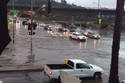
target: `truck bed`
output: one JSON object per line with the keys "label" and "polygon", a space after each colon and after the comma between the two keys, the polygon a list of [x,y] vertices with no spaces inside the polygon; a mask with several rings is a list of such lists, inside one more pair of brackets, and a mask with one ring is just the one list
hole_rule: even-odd
{"label": "truck bed", "polygon": [[66,64],[47,64],[47,66],[51,69],[73,69],[73,68]]}

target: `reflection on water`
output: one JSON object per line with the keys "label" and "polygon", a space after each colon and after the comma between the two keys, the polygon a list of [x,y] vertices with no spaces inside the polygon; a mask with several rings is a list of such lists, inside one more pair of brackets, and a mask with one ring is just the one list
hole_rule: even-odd
{"label": "reflection on water", "polygon": [[100,40],[95,40],[93,41],[94,45],[93,43],[95,49],[97,46],[100,42]]}
{"label": "reflection on water", "polygon": [[93,41],[94,45],[93,43],[94,47],[95,48],[96,48],[97,42],[96,40]]}
{"label": "reflection on water", "polygon": [[87,42],[82,43],[84,42],[80,42],[79,45],[79,49],[80,49],[84,48],[82,47],[87,48]]}
{"label": "reflection on water", "polygon": [[80,42],[79,45],[79,49],[90,47],[89,46],[91,42],[91,47],[97,48],[97,45],[100,44],[100,40],[92,39],[94,40],[88,40],[92,42],[85,41],[87,42]]}
{"label": "reflection on water", "polygon": [[80,41],[79,46],[81,50],[82,47],[82,43]]}

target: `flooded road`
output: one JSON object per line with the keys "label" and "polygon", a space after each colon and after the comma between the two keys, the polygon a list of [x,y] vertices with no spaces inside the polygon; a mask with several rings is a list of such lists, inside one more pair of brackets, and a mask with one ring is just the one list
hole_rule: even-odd
{"label": "flooded road", "polygon": [[[34,39],[34,52],[36,56],[36,65],[37,64],[40,64],[39,61],[42,60],[41,63],[44,64],[51,64],[63,63],[64,61],[64,59],[81,59],[91,64],[93,64],[97,65],[101,67],[105,70],[105,75],[104,73],[103,78],[102,80],[84,79],[83,78],[83,82],[86,81],[86,83],[90,83],[95,81],[95,83],[106,83],[108,82],[108,78],[110,69],[111,51],[112,43],[112,34],[111,32],[107,34],[103,34],[100,40],[97,40],[88,38],[86,42],[81,42],[73,40],[71,40],[68,38],[55,38],[49,37],[40,39],[40,41],[36,39]],[[125,55],[125,40],[124,42],[125,38],[123,33],[121,37],[122,38],[121,41],[120,57],[119,74],[120,80],[124,80],[125,74]],[[41,35],[44,36],[45,34]],[[38,61],[38,63],[37,62]]]}
{"label": "flooded road", "polygon": [[[101,33],[101,39],[97,40],[88,38],[86,42],[82,42],[74,40],[71,40],[67,37],[53,37],[49,35],[46,31],[41,28],[39,28],[35,31],[36,33],[37,34],[33,36],[33,54],[35,55],[34,60],[35,61],[34,64],[36,65],[47,64],[51,64],[64,63],[64,59],[81,59],[91,64],[94,64],[99,66],[103,68],[105,72],[104,71],[104,75],[102,75],[102,79],[98,80],[96,80],[92,78],[86,78],[82,79],[82,83],[108,83],[108,80],[110,68],[111,55],[112,39],[112,32],[107,32]],[[125,74],[125,40],[124,33],[122,33],[121,40],[120,57],[119,55],[120,60],[119,67],[119,74],[120,80],[124,80]],[[16,42],[21,43],[21,45],[25,46],[25,48],[23,48],[23,50],[28,51],[28,55],[30,55],[30,36],[27,36],[26,34],[27,30],[22,26],[22,27],[17,35]],[[49,79],[42,73],[44,72],[40,72],[34,73],[36,72],[31,72],[30,71],[29,76],[35,80],[33,83],[55,83],[55,81],[53,82],[49,82]],[[28,81],[24,82],[22,83],[32,83],[31,81],[27,82]],[[21,59],[20,56],[17,56],[18,59]],[[11,82],[4,82],[6,83],[10,83]],[[21,79],[24,79],[25,81],[25,77]],[[17,82],[13,82],[11,83],[16,83]],[[21,50],[22,50],[22,49],[18,49]],[[12,77],[13,79],[13,76]]]}

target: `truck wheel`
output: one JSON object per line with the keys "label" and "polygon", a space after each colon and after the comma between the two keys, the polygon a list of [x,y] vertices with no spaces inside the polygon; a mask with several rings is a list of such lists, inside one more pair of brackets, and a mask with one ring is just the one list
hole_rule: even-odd
{"label": "truck wheel", "polygon": [[98,78],[101,79],[101,73],[100,72],[96,72],[93,77],[96,79]]}
{"label": "truck wheel", "polygon": [[57,80],[59,82],[57,83],[61,83],[61,78],[59,76]]}
{"label": "truck wheel", "polygon": [[54,79],[50,79],[49,81],[50,83],[54,83],[56,81]]}

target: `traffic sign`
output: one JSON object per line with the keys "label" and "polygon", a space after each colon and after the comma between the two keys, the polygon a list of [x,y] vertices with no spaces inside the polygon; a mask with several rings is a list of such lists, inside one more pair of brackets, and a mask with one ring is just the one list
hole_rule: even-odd
{"label": "traffic sign", "polygon": [[99,21],[99,24],[102,24],[102,19],[100,17],[98,21]]}
{"label": "traffic sign", "polygon": [[14,15],[14,18],[18,17],[16,16],[18,15],[16,10],[13,11]]}
{"label": "traffic sign", "polygon": [[28,22],[30,25],[32,21],[31,20],[30,18]]}

